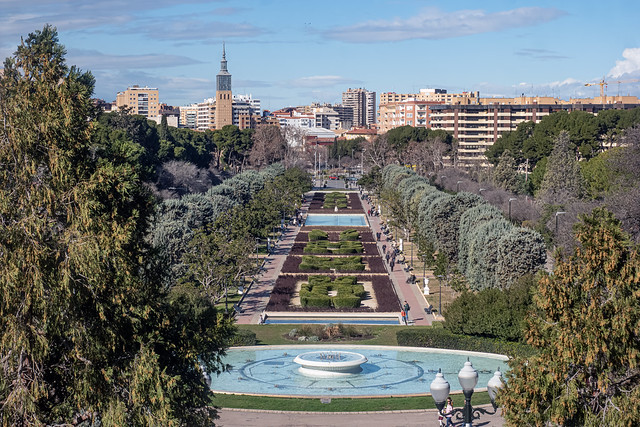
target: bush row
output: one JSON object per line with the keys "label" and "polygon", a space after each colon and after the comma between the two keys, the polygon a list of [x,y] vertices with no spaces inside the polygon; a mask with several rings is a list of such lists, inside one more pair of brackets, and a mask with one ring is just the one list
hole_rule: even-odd
{"label": "bush row", "polygon": [[334,257],[321,257],[310,255],[303,255],[301,262],[298,267],[302,271],[306,270],[329,271],[333,269],[337,271],[364,271],[365,266],[362,262],[362,256]]}
{"label": "bush row", "polygon": [[[310,306],[321,307],[334,307],[339,308],[343,307],[354,308],[361,306],[361,301],[366,295],[363,285],[358,285],[355,276],[341,276],[334,279],[328,276],[310,276],[309,281],[301,286],[300,295],[301,305],[304,307]],[[332,291],[337,291],[337,296],[331,296],[328,294]]]}
{"label": "bush row", "polygon": [[472,290],[495,287],[507,288],[519,278],[543,268],[546,258],[546,249],[542,235],[532,230],[515,226],[506,220],[500,212],[478,195],[464,192],[453,195],[442,192],[430,185],[427,179],[419,176],[411,170],[397,165],[389,165],[383,169],[382,178],[384,190],[396,192],[401,206],[397,206],[399,212],[404,212],[405,220],[410,226],[451,260],[457,262],[459,269],[466,277]]}
{"label": "bush row", "polygon": [[339,192],[330,192],[332,193],[325,194],[323,206],[324,209],[329,209],[333,210],[336,206],[340,209],[346,209],[348,206],[348,201],[345,193]]}
{"label": "bush row", "polygon": [[441,348],[446,349],[484,352],[500,354],[504,354],[513,357],[519,356],[526,357],[536,354],[536,350],[527,345],[518,343],[510,342],[487,338],[454,334],[440,327],[433,327],[426,329],[405,329],[399,330],[396,334],[398,345],[403,346]]}

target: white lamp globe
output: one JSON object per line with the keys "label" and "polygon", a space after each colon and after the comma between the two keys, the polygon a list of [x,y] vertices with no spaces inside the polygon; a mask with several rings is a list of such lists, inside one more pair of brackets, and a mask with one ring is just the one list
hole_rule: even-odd
{"label": "white lamp globe", "polygon": [[478,380],[478,373],[469,360],[467,360],[458,375],[459,382],[464,391],[470,391],[474,390]]}
{"label": "white lamp globe", "polygon": [[430,387],[430,391],[433,398],[436,404],[444,403],[449,395],[450,389],[450,385],[443,375],[440,369],[436,375],[435,379],[431,382]]}

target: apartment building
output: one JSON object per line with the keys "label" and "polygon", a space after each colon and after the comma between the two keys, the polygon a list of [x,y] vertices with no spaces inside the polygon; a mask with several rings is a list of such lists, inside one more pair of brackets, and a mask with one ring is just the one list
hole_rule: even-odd
{"label": "apartment building", "polygon": [[131,113],[151,118],[158,116],[159,112],[159,92],[157,88],[142,87],[135,85],[122,92],[117,92],[116,105],[118,109],[123,108],[131,108]]}
{"label": "apartment building", "polygon": [[383,104],[381,103],[378,110],[378,128],[380,133],[384,133],[394,128],[409,125],[409,126],[430,128],[431,105],[443,104],[442,102],[430,101],[419,101],[414,98],[409,98],[402,101],[390,102]]}
{"label": "apartment building", "polygon": [[485,150],[494,143],[500,136],[506,132],[515,130],[520,122],[531,121],[537,123],[544,117],[552,113],[562,111],[584,111],[594,114],[610,109],[629,109],[638,107],[640,103],[637,97],[624,97],[620,103],[601,103],[601,98],[585,99],[573,99],[566,101],[557,98],[545,97],[526,97],[522,96],[514,98],[479,98],[479,104],[443,104],[430,106],[430,126],[434,129],[443,129],[452,133],[458,141],[458,154],[457,161],[459,166],[469,166],[475,164],[487,165]]}
{"label": "apartment building", "polygon": [[197,126],[198,104],[191,104],[191,105],[179,107],[180,113],[179,126],[182,127],[195,130]]}
{"label": "apartment building", "polygon": [[376,92],[368,91],[363,88],[351,89],[350,87],[347,91],[342,93],[342,105],[352,109],[353,113],[352,125],[355,127],[368,127],[376,123]]}

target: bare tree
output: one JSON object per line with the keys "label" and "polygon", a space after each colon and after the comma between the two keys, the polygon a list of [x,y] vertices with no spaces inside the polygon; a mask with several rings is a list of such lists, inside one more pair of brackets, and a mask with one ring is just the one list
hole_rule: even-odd
{"label": "bare tree", "polygon": [[285,158],[285,153],[287,149],[287,143],[279,127],[273,126],[262,126],[257,128],[252,137],[253,141],[253,145],[249,155],[249,160],[252,165],[258,169],[281,160]]}
{"label": "bare tree", "polygon": [[393,158],[393,149],[389,146],[386,134],[376,136],[367,147],[364,155],[368,166],[376,166],[382,168],[391,162]]}

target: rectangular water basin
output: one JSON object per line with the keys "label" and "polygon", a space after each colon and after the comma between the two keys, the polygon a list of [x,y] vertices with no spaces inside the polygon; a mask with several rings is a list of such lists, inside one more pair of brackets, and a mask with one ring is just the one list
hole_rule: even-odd
{"label": "rectangular water basin", "polygon": [[308,214],[305,223],[306,226],[366,226],[368,225],[364,214]]}

